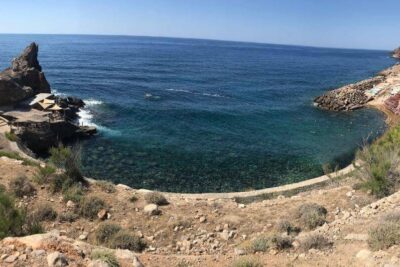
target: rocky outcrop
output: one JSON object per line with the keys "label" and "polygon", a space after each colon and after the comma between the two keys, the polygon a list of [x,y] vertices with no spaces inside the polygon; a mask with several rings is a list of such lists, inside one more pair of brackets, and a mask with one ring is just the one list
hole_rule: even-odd
{"label": "rocky outcrop", "polygon": [[343,87],[330,91],[314,99],[314,103],[319,107],[324,109],[336,111],[341,111],[354,110],[362,107],[371,100],[365,93],[365,91],[372,88],[377,84],[382,82],[386,78],[383,76],[376,76],[376,77],[369,79],[353,84],[347,85]]}
{"label": "rocky outcrop", "polygon": [[35,42],[28,46],[18,58],[13,59],[11,66],[0,73],[0,106],[5,105],[13,105],[27,98],[40,93],[50,93],[50,86],[46,79],[38,60],[38,46]]}
{"label": "rocky outcrop", "polygon": [[392,56],[395,58],[400,59],[400,47],[396,49],[392,52]]}

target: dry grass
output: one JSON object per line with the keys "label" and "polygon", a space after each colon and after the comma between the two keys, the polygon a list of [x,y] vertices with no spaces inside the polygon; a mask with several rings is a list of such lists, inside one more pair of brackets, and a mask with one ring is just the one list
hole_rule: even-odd
{"label": "dry grass", "polygon": [[333,243],[328,239],[324,236],[320,234],[310,234],[307,236],[303,238],[305,239],[301,240],[300,245],[301,250],[306,251],[310,250],[311,249],[316,249],[321,250],[323,249],[332,247]]}
{"label": "dry grass", "polygon": [[19,176],[16,178],[11,180],[9,184],[9,189],[15,196],[20,197],[27,196],[31,196],[35,194],[36,193],[36,189],[35,188],[28,179],[27,177],[23,176]]}
{"label": "dry grass", "polygon": [[169,203],[167,199],[166,199],[164,195],[158,192],[150,192],[145,195],[145,199],[147,203],[151,204],[155,204],[160,206],[163,205],[168,205]]}

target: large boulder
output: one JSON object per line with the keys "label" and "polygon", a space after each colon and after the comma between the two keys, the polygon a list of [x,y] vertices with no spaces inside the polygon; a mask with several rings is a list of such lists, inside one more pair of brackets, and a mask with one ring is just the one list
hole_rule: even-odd
{"label": "large boulder", "polygon": [[40,93],[50,93],[51,91],[50,86],[46,79],[38,60],[38,45],[35,43],[31,43],[23,52],[20,56],[14,59],[11,64],[11,67],[6,69],[0,73],[0,106],[5,105],[13,105],[22,100]]}

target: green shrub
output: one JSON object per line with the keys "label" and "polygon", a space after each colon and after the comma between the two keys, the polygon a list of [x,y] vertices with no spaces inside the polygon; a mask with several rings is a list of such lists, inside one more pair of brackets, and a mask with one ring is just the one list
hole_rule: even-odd
{"label": "green shrub", "polygon": [[324,236],[320,234],[310,234],[307,236],[302,240],[301,239],[300,247],[303,251],[307,251],[311,249],[316,249],[321,250],[325,248],[328,248],[332,246],[332,242]]}
{"label": "green shrub", "polygon": [[145,199],[147,203],[151,204],[162,205],[168,205],[169,203],[167,199],[166,199],[164,195],[158,192],[150,192],[145,195]]}
{"label": "green shrub", "polygon": [[72,201],[77,205],[79,205],[83,200],[84,196],[84,192],[81,186],[77,185],[74,185],[68,188],[63,191],[63,198],[65,202]]}
{"label": "green shrub", "polygon": [[100,249],[96,249],[92,251],[91,255],[91,259],[94,260],[100,260],[108,264],[109,267],[118,267],[120,266],[118,261],[115,256],[113,252],[108,250]]}
{"label": "green shrub", "polygon": [[275,235],[270,238],[270,247],[279,250],[283,250],[291,248],[292,246],[293,239],[291,237],[287,236],[283,237],[284,236]]}
{"label": "green shrub", "polygon": [[261,237],[256,238],[251,244],[251,251],[252,253],[259,252],[266,252],[269,248],[270,246],[268,237],[261,236]]}
{"label": "green shrub", "polygon": [[108,181],[98,181],[97,184],[103,192],[110,193],[114,193],[116,192],[115,185],[112,183]]}
{"label": "green shrub", "polygon": [[64,212],[59,215],[59,221],[62,222],[71,222],[69,223],[76,221],[79,217],[79,215],[75,213],[71,212]]}
{"label": "green shrub", "polygon": [[129,199],[129,201],[133,203],[137,201],[138,199],[139,198],[135,195],[132,195]]}
{"label": "green shrub", "polygon": [[0,191],[0,239],[9,236],[17,236],[23,234],[23,226],[25,222],[25,217],[23,212],[14,206],[14,200],[8,195],[4,191]]}
{"label": "green shrub", "polygon": [[31,219],[36,220],[40,222],[45,221],[54,221],[57,217],[57,213],[51,206],[47,204],[42,204],[44,205],[39,205],[33,212],[30,217]]}
{"label": "green shrub", "polygon": [[84,198],[81,203],[80,212],[83,217],[90,219],[95,219],[97,215],[100,210],[105,208],[106,206],[104,201],[98,197],[92,196],[93,197]]}
{"label": "green shrub", "polygon": [[131,250],[137,252],[141,252],[146,248],[146,244],[141,238],[130,233],[125,231],[119,231],[112,239],[110,243],[110,247],[114,249],[126,249]]}
{"label": "green shrub", "polygon": [[18,138],[17,137],[14,132],[7,132],[6,131],[5,136],[8,140],[12,142],[16,142]]}
{"label": "green shrub", "polygon": [[32,184],[30,182],[27,177],[24,176],[20,176],[16,178],[11,180],[9,184],[9,188],[10,190],[15,196],[20,197],[27,196],[31,196],[35,194],[36,190]]}
{"label": "green shrub", "polygon": [[368,243],[372,250],[379,250],[388,248],[394,245],[400,244],[400,211],[395,211],[389,213],[382,217],[382,219],[380,223],[369,231],[369,236]]}
{"label": "green shrub", "polygon": [[64,184],[69,184],[68,179],[68,177],[64,174],[60,174],[51,176],[48,182],[49,186],[49,191],[54,194],[55,193],[61,192],[63,190]]}
{"label": "green shrub", "polygon": [[43,167],[39,166],[33,178],[35,182],[41,185],[47,183],[48,183],[51,178],[52,175],[55,174],[56,170],[56,168],[48,164]]}
{"label": "green shrub", "polygon": [[22,163],[23,165],[32,166],[39,166],[39,163],[36,162],[29,159],[24,158],[20,156],[17,152],[12,152],[1,150],[0,151],[0,157],[4,157],[2,156],[9,158],[22,161],[24,163]]}
{"label": "green shrub", "polygon": [[314,229],[319,226],[323,225],[326,221],[327,210],[322,206],[318,204],[314,203],[307,203],[303,204],[297,209],[295,213],[295,217],[299,220],[302,225],[311,230]]}
{"label": "green shrub", "polygon": [[109,243],[118,232],[121,231],[122,228],[118,225],[109,223],[103,223],[105,224],[101,224],[97,229],[95,233],[95,237],[98,244],[109,244]]}
{"label": "green shrub", "polygon": [[257,259],[253,257],[240,257],[240,258],[233,262],[232,267],[263,267],[263,264]]}
{"label": "green shrub", "polygon": [[49,161],[59,168],[65,168],[65,164],[69,157],[72,152],[70,148],[69,147],[65,147],[63,146],[65,145],[61,144],[57,147],[53,147],[49,149],[50,156]]}
{"label": "green shrub", "polygon": [[357,177],[362,181],[361,186],[362,188],[371,192],[375,196],[381,198],[389,195],[395,192],[399,189],[400,179],[400,144],[394,144],[388,148],[386,145],[379,145],[377,143],[370,146],[366,146],[357,153],[357,158],[363,162],[362,166],[357,167]]}
{"label": "green shrub", "polygon": [[276,226],[277,231],[281,233],[285,233],[289,235],[294,234],[298,234],[301,230],[300,228],[295,226],[290,222],[287,220],[279,220]]}

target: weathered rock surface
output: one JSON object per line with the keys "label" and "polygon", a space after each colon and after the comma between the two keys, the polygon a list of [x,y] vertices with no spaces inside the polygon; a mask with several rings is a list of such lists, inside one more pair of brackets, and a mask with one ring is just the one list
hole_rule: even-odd
{"label": "weathered rock surface", "polygon": [[35,42],[28,46],[18,58],[13,59],[11,67],[6,69],[0,73],[0,106],[5,105],[13,105],[27,98],[39,93],[50,93],[50,86],[45,77],[37,58],[38,54],[38,46]]}

